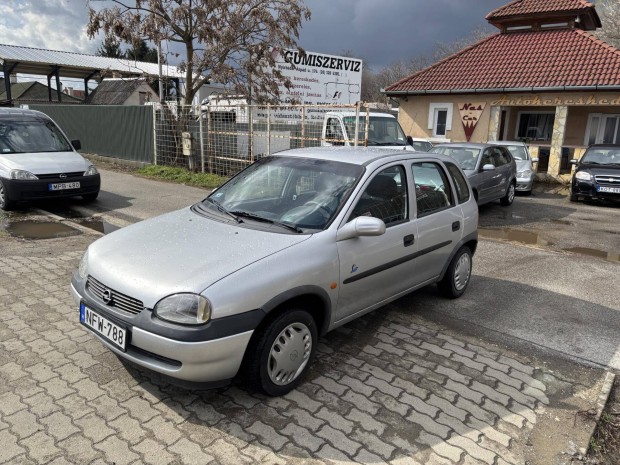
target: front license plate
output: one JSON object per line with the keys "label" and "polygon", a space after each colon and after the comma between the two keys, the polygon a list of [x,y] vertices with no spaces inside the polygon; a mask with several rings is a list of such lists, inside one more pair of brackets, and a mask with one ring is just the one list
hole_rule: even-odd
{"label": "front license plate", "polygon": [[80,187],[80,182],[69,182],[67,183],[49,183],[48,186],[49,191],[65,190],[72,189],[79,189]]}
{"label": "front license plate", "polygon": [[124,351],[126,350],[127,330],[117,325],[112,322],[81,303],[80,306],[80,322],[98,334],[105,339]]}
{"label": "front license plate", "polygon": [[601,186],[597,186],[597,192],[617,193],[620,194],[620,187],[611,187]]}

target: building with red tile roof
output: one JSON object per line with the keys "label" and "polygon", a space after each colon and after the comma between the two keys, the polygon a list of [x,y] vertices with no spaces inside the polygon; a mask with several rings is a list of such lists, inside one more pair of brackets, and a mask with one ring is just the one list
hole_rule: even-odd
{"label": "building with red tile roof", "polygon": [[[525,140],[541,159],[539,171],[554,177],[570,172],[569,160],[582,154],[586,146],[592,143],[620,143],[620,51],[591,34],[602,25],[594,5],[584,0],[515,0],[489,13],[486,17],[500,32],[387,87],[384,93],[401,102],[400,123],[410,135],[441,141]],[[474,130],[470,120],[472,107],[483,108],[475,114]]]}

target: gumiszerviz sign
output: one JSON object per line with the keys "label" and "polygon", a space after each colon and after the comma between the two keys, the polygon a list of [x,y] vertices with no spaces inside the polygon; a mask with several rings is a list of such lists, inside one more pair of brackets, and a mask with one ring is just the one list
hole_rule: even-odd
{"label": "gumiszerviz sign", "polygon": [[354,104],[360,100],[361,96],[362,60],[353,58],[316,53],[307,51],[303,53],[297,50],[274,50],[277,69],[292,81],[293,87],[289,90],[282,86],[280,91],[283,103],[297,102],[310,105],[333,104]]}
{"label": "gumiszerviz sign", "polygon": [[480,118],[483,112],[487,102],[480,102],[478,103],[464,103],[459,106],[459,110],[467,141],[470,141],[471,137]]}

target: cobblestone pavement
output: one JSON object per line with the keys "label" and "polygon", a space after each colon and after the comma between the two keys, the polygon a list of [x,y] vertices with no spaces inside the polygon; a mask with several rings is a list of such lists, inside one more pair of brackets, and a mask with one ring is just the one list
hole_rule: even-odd
{"label": "cobblestone pavement", "polygon": [[334,463],[472,465],[481,464],[566,463],[586,439],[591,420],[577,413],[592,408],[604,372],[570,365],[555,364],[539,356],[519,354],[455,332],[417,316],[409,303],[396,302],[332,333],[321,341],[318,358],[304,384],[283,398],[267,398],[247,392],[241,384],[215,391],[192,392],[173,387],[122,363],[78,323],[78,313],[68,293],[69,278],[86,246],[96,237],[85,234],[75,237],[33,242],[0,237],[0,445],[0,463],[21,464],[241,464],[245,463],[288,464]]}

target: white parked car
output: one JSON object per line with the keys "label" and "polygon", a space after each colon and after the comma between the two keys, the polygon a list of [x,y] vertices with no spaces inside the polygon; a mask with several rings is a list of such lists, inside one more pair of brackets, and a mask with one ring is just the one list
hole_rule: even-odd
{"label": "white parked car", "polygon": [[119,357],[182,382],[197,382],[210,387],[225,384],[241,371],[252,385],[270,395],[283,395],[299,384],[315,353],[319,336],[421,287],[437,282],[444,295],[453,298],[463,295],[471,278],[472,258],[477,246],[478,207],[464,174],[450,158],[436,154],[357,148],[317,148],[286,151],[260,159],[196,205],[115,231],[90,245],[73,276],[71,290],[82,323]]}
{"label": "white parked car", "polygon": [[0,209],[9,210],[18,202],[54,198],[80,196],[89,201],[96,200],[100,189],[100,176],[96,168],[76,151],[80,148],[80,140],[70,141],[52,120],[46,115],[37,111],[7,108],[0,108]]}

